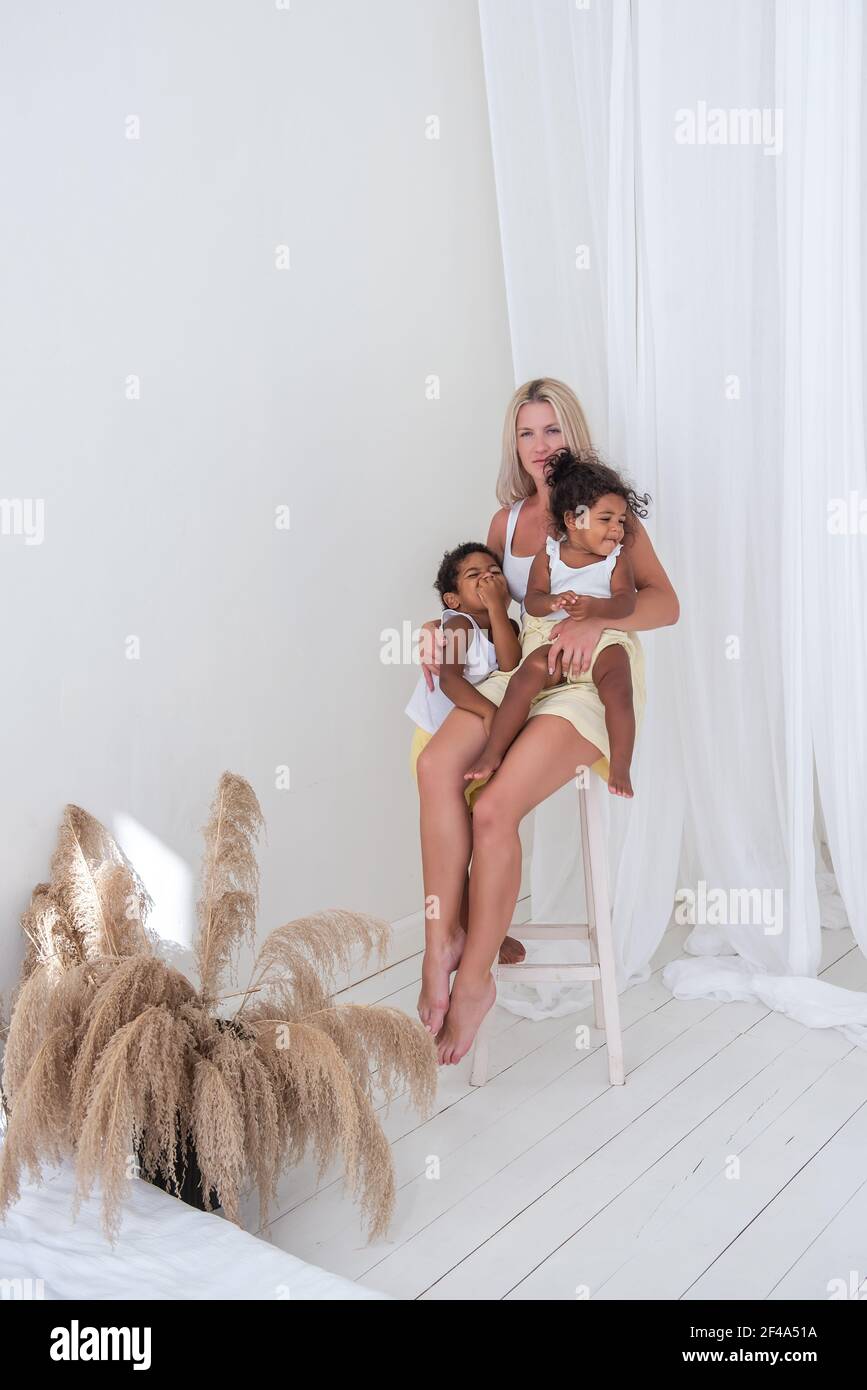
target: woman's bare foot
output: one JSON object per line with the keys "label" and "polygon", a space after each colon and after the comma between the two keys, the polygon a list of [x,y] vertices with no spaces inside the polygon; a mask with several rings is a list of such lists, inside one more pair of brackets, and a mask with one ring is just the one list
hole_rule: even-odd
{"label": "woman's bare foot", "polygon": [[524,960],[526,953],[523,943],[507,935],[501,944],[498,957],[499,963],[508,965],[517,964]]}
{"label": "woman's bare foot", "polygon": [[434,939],[427,942],[422,965],[421,989],[417,1006],[419,1017],[427,1030],[435,1036],[439,1033],[449,1006],[449,994],[451,974],[456,970],[461,958],[466,940],[466,932],[460,927],[453,934],[441,941]]}
{"label": "woman's bare foot", "polygon": [[469,985],[456,978],[444,1024],[437,1038],[438,1061],[441,1065],[456,1064],[465,1056],[472,1044],[484,1017],[496,1000],[496,987],[493,977],[490,972],[480,984]]}
{"label": "woman's bare foot", "polygon": [[476,762],[464,773],[464,781],[471,781],[477,779],[486,779],[492,776],[501,763],[503,755],[491,751],[486,747],[479,756]]}
{"label": "woman's bare foot", "polygon": [[612,794],[630,798],[634,795],[630,777],[630,768],[628,763],[623,764],[615,760],[610,762],[608,785],[609,790]]}

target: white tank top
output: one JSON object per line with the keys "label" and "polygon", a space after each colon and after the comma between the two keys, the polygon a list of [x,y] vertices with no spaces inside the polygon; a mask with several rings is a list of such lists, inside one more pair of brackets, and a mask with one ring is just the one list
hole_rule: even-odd
{"label": "white tank top", "polygon": [[[571,568],[560,559],[560,542],[549,537],[546,541],[546,550],[549,558],[550,590],[552,595],[569,591],[595,598],[611,598],[611,576],[623,545],[617,545],[610,555],[601,559],[597,562],[580,568]],[[555,609],[552,616],[561,613],[565,615],[565,609]]]}
{"label": "white tank top", "polygon": [[[453,702],[440,689],[438,677],[434,676],[434,690],[429,690],[422,674],[404,712],[420,727],[431,733],[436,732],[454,707]],[[476,685],[498,668],[495,646],[469,614],[462,614],[451,609],[444,609],[440,619],[443,625],[451,618],[462,616],[468,618],[474,629],[469,638],[463,675],[471,684]]]}
{"label": "white tank top", "polygon": [[535,556],[514,556],[511,549],[518,516],[525,499],[521,499],[512,505],[508,516],[502,568],[511,597],[520,604],[522,618],[524,613],[524,605],[532,563]]}

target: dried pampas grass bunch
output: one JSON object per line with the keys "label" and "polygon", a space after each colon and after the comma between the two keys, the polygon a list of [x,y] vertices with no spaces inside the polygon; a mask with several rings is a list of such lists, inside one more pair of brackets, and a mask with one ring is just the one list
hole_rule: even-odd
{"label": "dried pampas grass bunch", "polygon": [[366,1215],[369,1240],[385,1234],[395,1202],[393,1159],[374,1107],[405,1088],[417,1109],[428,1111],[436,1086],[436,1045],[420,1024],[394,1008],[343,1003],[331,996],[337,971],[347,967],[359,947],[365,960],[385,952],[389,927],[365,914],[330,909],[272,930],[258,953],[246,989],[232,979],[242,943],[254,948],[258,894],[256,845],[264,823],[256,795],[243,777],[222,774],[208,820],[195,943],[199,988],[157,955],[158,938],[145,926],[151,900],[130,863],[105,828],[79,807],[66,807],[48,883],[38,884],[21,922],[29,942],[7,1036],[2,1083],[8,1130],[0,1155],[0,1215],[18,1198],[24,1171],[41,1180],[43,1163],[73,1157],[76,1168],[76,1207],[100,1180],[106,1233],[116,1239],[127,1180],[140,1174],[178,1193],[192,1153],[200,1168],[205,1209],[214,1192],[228,1219],[240,1224],[240,1199],[247,1183],[256,1185],[264,1225],[282,1172],[312,1152],[320,1177],[339,1156],[347,1184]]}

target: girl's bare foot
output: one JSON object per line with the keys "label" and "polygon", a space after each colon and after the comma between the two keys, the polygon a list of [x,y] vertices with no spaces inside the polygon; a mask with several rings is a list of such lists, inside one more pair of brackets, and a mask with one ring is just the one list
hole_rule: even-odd
{"label": "girl's bare foot", "polygon": [[630,798],[634,795],[630,777],[630,771],[629,764],[623,764],[613,760],[610,764],[608,784],[609,790],[612,794]]}
{"label": "girl's bare foot", "polygon": [[434,939],[427,941],[422,966],[421,989],[417,1006],[419,1017],[427,1030],[435,1036],[439,1033],[449,1006],[450,976],[457,968],[461,958],[466,940],[466,932],[460,926],[455,932],[442,940]]}
{"label": "girl's bare foot", "polygon": [[499,963],[508,965],[517,964],[524,960],[526,953],[523,943],[507,935],[501,944],[498,957]]}
{"label": "girl's bare foot", "polygon": [[493,753],[486,747],[479,756],[478,760],[464,773],[464,781],[471,781],[477,779],[486,779],[493,775],[502,762],[502,754]]}
{"label": "girl's bare foot", "polygon": [[455,980],[445,1021],[437,1040],[438,1060],[441,1065],[456,1064],[465,1056],[472,1044],[484,1017],[496,1000],[496,986],[492,975],[489,973],[481,983],[469,984],[462,982],[458,976]]}

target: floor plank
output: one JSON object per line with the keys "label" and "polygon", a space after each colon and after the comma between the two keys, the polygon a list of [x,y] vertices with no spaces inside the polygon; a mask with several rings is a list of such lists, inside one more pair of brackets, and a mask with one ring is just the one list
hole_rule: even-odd
{"label": "floor plank", "polygon": [[[495,1012],[489,1081],[482,1089],[468,1086],[469,1061],[443,1070],[432,1114],[421,1118],[401,1094],[387,1108],[379,1097],[381,1122],[393,1149],[398,1188],[397,1207],[388,1240],[369,1245],[337,1165],[319,1184],[312,1164],[299,1164],[281,1183],[278,1213],[262,1234],[303,1258],[403,1299],[747,1298],[828,1297],[828,1281],[867,1275],[867,1183],[860,1159],[867,1136],[867,1051],[853,1046],[836,1030],[808,1029],[758,1004],[674,1000],[660,979],[664,963],[681,955],[687,927],[666,932],[647,981],[620,995],[628,1084],[614,1089],[608,1083],[604,1036],[591,1028],[584,1047],[576,1030],[592,1021],[592,1011],[534,1023],[499,1008]],[[401,960],[341,993],[340,998],[395,1006],[415,1016],[421,954]],[[850,988],[867,990],[867,962],[846,930],[823,933],[823,979]],[[252,1197],[244,1211],[256,1230]]]}

